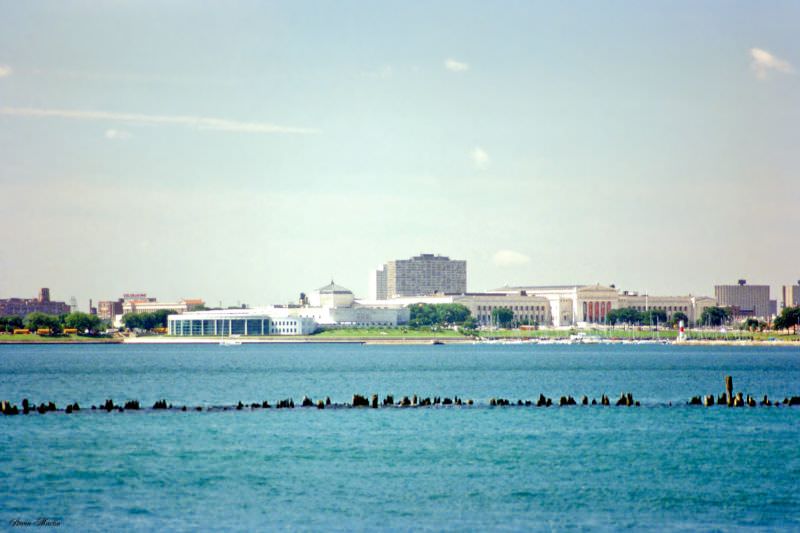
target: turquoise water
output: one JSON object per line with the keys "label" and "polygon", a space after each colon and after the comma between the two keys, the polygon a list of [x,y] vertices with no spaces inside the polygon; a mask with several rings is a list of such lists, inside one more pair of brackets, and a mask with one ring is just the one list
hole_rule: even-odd
{"label": "turquoise water", "polygon": [[[11,529],[10,520],[58,519],[62,530],[236,530],[290,529],[341,530],[479,530],[650,529],[667,530],[800,530],[800,408],[708,409],[683,405],[692,395],[722,392],[724,374],[734,376],[734,389],[775,398],[800,394],[800,348],[693,348],[658,346],[362,346],[355,345],[135,346],[0,346],[0,399],[80,403],[84,410],[75,416],[61,413],[0,418],[0,526]],[[306,409],[211,412],[156,412],[94,413],[85,408],[111,397],[118,403],[137,398],[148,405],[163,397],[175,405],[215,405],[329,395],[334,402],[348,402],[353,393],[473,397],[481,406],[458,408],[327,410]],[[534,400],[538,395],[617,396],[630,390],[643,407],[491,408],[485,405],[491,396]]]}

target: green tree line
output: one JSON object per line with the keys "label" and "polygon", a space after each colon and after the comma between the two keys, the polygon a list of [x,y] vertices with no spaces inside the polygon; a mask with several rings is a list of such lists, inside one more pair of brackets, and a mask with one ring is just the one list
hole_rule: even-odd
{"label": "green tree line", "polygon": [[434,326],[445,326],[458,325],[466,327],[473,327],[473,321],[469,309],[465,306],[461,304],[417,304],[410,307],[410,317],[409,324],[411,327]]}
{"label": "green tree line", "polygon": [[645,311],[640,311],[630,307],[628,308],[612,309],[606,316],[606,322],[611,325],[623,324],[654,325],[677,325],[682,319],[687,326],[688,324],[688,318],[685,313],[678,311],[674,313],[668,318],[666,311],[661,309],[652,309]]}
{"label": "green tree line", "polygon": [[132,329],[151,330],[155,328],[162,328],[167,327],[167,317],[172,314],[175,314],[175,311],[165,310],[143,313],[126,313],[121,319],[126,328]]}
{"label": "green tree line", "polygon": [[80,334],[87,334],[94,335],[101,331],[105,326],[104,322],[95,315],[76,311],[68,314],[54,315],[38,312],[31,312],[23,318],[15,315],[9,316],[0,316],[0,331],[11,332],[15,329],[25,328],[34,332],[39,329],[49,329],[52,335],[59,335],[67,328],[77,329]]}
{"label": "green tree line", "polygon": [[782,310],[781,314],[777,316],[773,322],[773,328],[776,330],[793,330],[796,335],[800,326],[800,306],[796,307],[787,307]]}

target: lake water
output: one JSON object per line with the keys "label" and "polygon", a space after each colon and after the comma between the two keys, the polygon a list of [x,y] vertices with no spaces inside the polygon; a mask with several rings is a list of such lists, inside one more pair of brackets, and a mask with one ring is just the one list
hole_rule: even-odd
{"label": "lake water", "polygon": [[[57,413],[0,418],[0,528],[14,529],[12,520],[35,522],[40,516],[60,521],[59,531],[156,530],[484,530],[647,529],[670,530],[800,530],[800,408],[709,409],[684,405],[692,395],[723,392],[725,374],[733,375],[735,390],[775,399],[800,394],[800,348],[740,347],[465,345],[461,346],[256,345],[233,347],[188,345],[0,346],[0,399],[81,403],[82,411],[74,416]],[[91,404],[139,399],[144,407],[162,398],[175,405],[204,406],[293,398],[330,396],[334,402],[348,402],[354,393],[460,397],[478,402],[472,408],[235,410],[211,412],[144,411],[107,414],[87,409]],[[490,396],[534,400],[541,394],[616,398],[624,390],[642,402],[641,408],[603,407],[487,407]]]}

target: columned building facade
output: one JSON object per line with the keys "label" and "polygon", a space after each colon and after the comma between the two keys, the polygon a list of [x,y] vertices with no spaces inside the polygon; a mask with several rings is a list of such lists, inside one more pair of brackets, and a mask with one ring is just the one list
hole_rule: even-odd
{"label": "columned building facade", "polygon": [[534,286],[504,287],[492,292],[503,292],[508,294],[521,293],[544,298],[549,302],[552,325],[557,327],[584,324],[604,324],[610,312],[615,309],[633,308],[639,311],[664,310],[669,318],[678,311],[685,313],[691,323],[697,321],[705,308],[716,304],[716,300],[710,297],[680,296],[658,296],[642,295],[625,291],[621,293],[613,286],[597,285]]}

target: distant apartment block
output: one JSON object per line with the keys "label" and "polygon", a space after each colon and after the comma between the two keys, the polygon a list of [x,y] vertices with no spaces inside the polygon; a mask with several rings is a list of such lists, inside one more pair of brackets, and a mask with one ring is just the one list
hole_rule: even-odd
{"label": "distant apartment block", "polygon": [[770,301],[770,287],[767,285],[748,285],[745,279],[740,279],[736,285],[715,285],[715,296],[719,306],[731,308],[735,317],[749,317],[747,316],[766,318],[771,316]]}
{"label": "distant apartment block", "polygon": [[782,287],[782,294],[783,298],[782,303],[783,307],[795,307],[800,306],[800,281],[799,279],[797,285],[788,285]]}
{"label": "distant apartment block", "polygon": [[7,299],[0,299],[0,316],[6,316],[15,315],[24,317],[26,315],[33,312],[40,312],[55,315],[70,313],[71,309],[69,305],[64,302],[54,301],[50,301],[50,292],[48,288],[41,288],[38,297],[34,299],[11,298]]}
{"label": "distant apartment block", "polygon": [[462,294],[466,292],[466,260],[451,260],[449,257],[431,254],[422,254],[408,259],[392,260],[373,272],[370,284],[372,299],[379,300],[402,297],[428,295],[439,293]]}
{"label": "distant apartment block", "polygon": [[99,301],[97,307],[97,315],[100,319],[113,321],[117,315],[123,314],[123,300],[120,299],[115,301]]}
{"label": "distant apartment block", "polygon": [[380,265],[375,271],[371,273],[369,281],[369,295],[372,300],[383,300],[388,299],[387,289],[386,272],[385,265]]}

